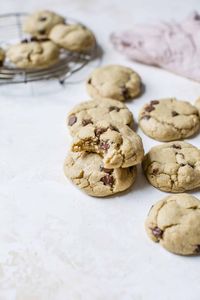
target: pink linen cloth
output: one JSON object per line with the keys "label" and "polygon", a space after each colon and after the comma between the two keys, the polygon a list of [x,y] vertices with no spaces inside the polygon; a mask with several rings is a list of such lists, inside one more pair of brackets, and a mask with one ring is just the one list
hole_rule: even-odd
{"label": "pink linen cloth", "polygon": [[177,74],[191,79],[200,82],[200,15],[196,12],[192,12],[186,19],[179,23],[174,21],[168,22],[160,22],[155,25],[147,24],[137,24],[130,30],[125,31],[121,33],[113,33],[111,36],[111,41],[116,49],[132,60],[138,61],[145,64],[157,66]]}

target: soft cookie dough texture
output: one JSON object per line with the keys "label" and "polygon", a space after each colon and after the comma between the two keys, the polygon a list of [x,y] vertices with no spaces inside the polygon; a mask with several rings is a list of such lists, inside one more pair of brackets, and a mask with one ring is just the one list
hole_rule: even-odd
{"label": "soft cookie dough texture", "polygon": [[81,189],[85,191],[88,195],[99,197],[103,197],[118,193],[127,189],[133,184],[136,178],[136,167],[124,168],[112,169],[108,169],[103,166],[101,157],[95,153],[80,152],[76,153],[69,153],[65,161],[64,168],[65,175],[76,185]]}
{"label": "soft cookie dough texture", "polygon": [[162,200],[156,203],[151,209],[147,217],[145,226],[148,235],[153,241],[161,244],[165,249],[176,254],[185,255],[200,255],[200,201],[192,195],[186,194],[177,194],[175,195],[167,196]]}
{"label": "soft cookie dough texture", "polygon": [[70,25],[66,24],[60,24],[58,25],[54,26],[49,35],[50,39],[58,45],[63,48],[70,51],[80,52],[84,52],[89,50],[94,47],[95,43],[95,38],[93,34],[90,30],[85,27],[81,25],[75,24]]}
{"label": "soft cookie dough texture", "polygon": [[13,45],[8,49],[7,54],[8,59],[13,63],[20,68],[40,68],[49,66],[57,62],[59,58],[59,49],[53,42],[49,41],[32,41],[30,42],[22,42],[18,44],[14,45]]}
{"label": "soft cookie dough texture", "polygon": [[161,141],[171,141],[175,140],[182,139],[189,137],[196,133],[200,127],[200,120],[198,111],[196,107],[192,105],[188,102],[178,100],[174,98],[168,98],[166,99],[154,100],[144,106],[141,111],[139,117],[139,125],[145,134],[154,139]]}
{"label": "soft cookie dough texture", "polygon": [[141,93],[141,81],[140,77],[136,72],[129,68],[119,65],[107,65],[107,66],[95,69],[90,76],[87,81],[87,90],[90,96],[94,98],[99,98],[101,101],[101,98],[108,98],[115,99],[120,101],[124,101],[128,99],[131,99],[137,96]]}
{"label": "soft cookie dough texture", "polygon": [[89,124],[94,124],[99,121],[103,120],[113,122],[119,122],[130,127],[134,126],[133,125],[133,116],[125,104],[115,100],[110,99],[106,101],[101,101],[95,100],[83,102],[75,106],[68,115],[67,122],[68,127],[72,136],[74,136],[80,129]]}
{"label": "soft cookie dough texture", "polygon": [[95,124],[89,124],[84,127],[78,132],[74,138],[72,145],[72,151],[77,152],[82,152],[84,151],[97,153],[101,155],[105,168],[126,168],[138,164],[143,160],[144,152],[141,138],[131,129],[127,126],[119,123],[113,123],[106,121],[100,121]]}
{"label": "soft cookie dough texture", "polygon": [[153,147],[145,156],[143,162],[143,169],[146,176],[149,182],[155,187],[163,191],[172,192],[176,193],[191,190],[200,187],[200,150],[194,146],[190,144],[185,142],[176,141],[174,142],[170,142]]}
{"label": "soft cookie dough texture", "polygon": [[66,20],[61,16],[51,11],[47,10],[42,10],[44,11],[38,11],[30,15],[26,18],[24,23],[23,26],[23,31],[35,37],[41,38],[48,37],[48,35],[50,31],[55,25],[59,24],[63,24]]}

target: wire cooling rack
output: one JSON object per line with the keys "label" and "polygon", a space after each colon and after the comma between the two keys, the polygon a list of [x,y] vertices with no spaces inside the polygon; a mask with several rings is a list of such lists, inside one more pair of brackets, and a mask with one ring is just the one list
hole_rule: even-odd
{"label": "wire cooling rack", "polygon": [[[59,62],[50,67],[37,69],[24,69],[13,66],[10,62],[6,60],[4,64],[0,69],[0,85],[9,84],[24,83],[52,79],[56,79],[62,84],[72,75],[84,67],[93,60],[98,57],[98,48],[96,44],[93,49],[85,54],[83,54],[61,50]],[[11,13],[7,14],[0,15],[0,47],[5,49],[9,47],[9,45],[19,42],[28,37],[22,30],[22,26],[24,19],[28,14],[22,13]],[[70,24],[80,24],[80,23],[72,19],[67,18],[67,23]]]}

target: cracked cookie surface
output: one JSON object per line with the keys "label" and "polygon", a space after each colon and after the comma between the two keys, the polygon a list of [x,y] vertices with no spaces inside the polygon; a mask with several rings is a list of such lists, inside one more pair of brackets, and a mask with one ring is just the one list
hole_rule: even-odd
{"label": "cracked cookie surface", "polygon": [[64,24],[61,24],[57,25],[50,31],[49,38],[60,47],[70,51],[80,52],[84,52],[89,50],[94,47],[95,43],[95,38],[93,34],[90,30],[83,26],[76,24],[70,25]]}
{"label": "cracked cookie surface", "polygon": [[83,102],[74,107],[68,115],[67,122],[69,130],[73,137],[80,129],[89,124],[94,124],[99,121],[103,119],[107,121],[114,122],[119,122],[130,127],[134,126],[133,125],[133,116],[125,104],[115,100],[110,99],[105,101],[101,101],[95,100]]}
{"label": "cracked cookie surface", "polygon": [[200,114],[200,98],[198,98],[195,103],[195,105],[197,108],[199,112],[199,116]]}
{"label": "cracked cookie surface", "polygon": [[40,68],[49,66],[57,62],[59,58],[59,48],[52,42],[48,40],[41,41],[37,40],[31,41],[25,40],[20,43],[15,45],[13,45],[8,49],[7,54],[8,59],[19,68]]}
{"label": "cracked cookie surface", "polygon": [[95,124],[89,124],[82,128],[75,136],[73,140],[72,147],[72,151],[77,152],[82,152],[84,151],[97,153],[101,155],[105,168],[126,168],[138,164],[142,161],[144,154],[143,146],[141,138],[131,129],[127,126],[119,123],[113,123],[106,121],[100,121]]}
{"label": "cracked cookie surface", "polygon": [[70,152],[67,157],[64,164],[64,171],[66,176],[76,185],[81,189],[91,196],[102,197],[108,196],[125,190],[132,186],[136,178],[136,167],[125,168],[111,169],[105,168],[99,155],[95,153],[90,153],[82,152],[74,153]]}
{"label": "cracked cookie surface", "polygon": [[141,80],[139,75],[130,68],[119,65],[107,65],[107,66],[95,69],[90,76],[87,81],[87,90],[90,96],[98,98],[101,100],[101,98],[108,98],[115,99],[120,101],[124,101],[133,98],[137,96],[141,93]]}
{"label": "cracked cookie surface", "polygon": [[23,31],[30,34],[31,35],[36,37],[41,38],[47,37],[50,31],[55,25],[64,23],[65,19],[61,16],[51,11],[45,10],[41,11],[38,11],[30,15],[26,18],[24,23],[23,26]]}
{"label": "cracked cookie surface", "polygon": [[140,112],[139,117],[139,125],[145,134],[154,139],[161,141],[171,141],[175,140],[182,139],[189,137],[196,133],[200,127],[200,120],[198,111],[196,107],[185,101],[181,101],[174,98],[170,98],[166,99],[154,100],[144,106]]}
{"label": "cracked cookie surface", "polygon": [[151,208],[149,213],[147,217],[145,225],[148,236],[155,242],[159,242],[165,249],[176,254],[185,255],[200,255],[200,201],[192,195],[186,194],[177,194],[175,195],[167,196],[162,200],[158,202]]}
{"label": "cracked cookie surface", "polygon": [[163,191],[172,192],[182,192],[194,189],[200,187],[200,150],[194,146],[186,142],[174,141],[175,142],[170,142],[153,147],[145,156],[143,162],[143,168],[145,175],[150,183],[155,187]]}

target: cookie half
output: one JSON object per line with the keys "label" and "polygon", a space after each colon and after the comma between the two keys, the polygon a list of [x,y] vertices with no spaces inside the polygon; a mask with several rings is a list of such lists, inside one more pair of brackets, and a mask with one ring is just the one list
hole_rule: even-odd
{"label": "cookie half", "polygon": [[95,38],[93,34],[90,30],[83,26],[76,24],[69,25],[65,24],[60,24],[58,25],[54,26],[49,35],[49,38],[60,47],[70,51],[80,52],[84,52],[89,50],[92,49],[95,45]]}
{"label": "cookie half", "polygon": [[75,106],[68,115],[67,120],[67,124],[70,132],[73,137],[80,129],[89,124],[97,124],[95,123],[102,120],[113,122],[119,122],[132,128],[133,126],[133,115],[129,110],[126,105],[116,100],[108,99],[107,101],[103,101],[95,100],[83,102]]}
{"label": "cookie half", "polygon": [[163,191],[176,193],[191,190],[200,187],[200,150],[194,146],[190,144],[185,142],[176,141],[174,142],[170,142],[153,147],[145,156],[143,162],[143,169],[146,177],[150,183],[155,187]]}
{"label": "cookie half", "polygon": [[48,40],[37,40],[31,41],[25,40],[20,43],[15,45],[12,45],[8,50],[6,54],[9,60],[18,67],[21,68],[38,68],[47,67],[56,63],[59,59],[59,48],[52,42]]}
{"label": "cookie half", "polygon": [[73,140],[72,147],[72,151],[77,152],[94,152],[101,155],[105,168],[126,168],[138,164],[142,161],[144,154],[143,146],[141,138],[131,129],[127,126],[119,123],[113,123],[106,121],[100,121],[95,124],[89,124],[82,128],[76,135]]}
{"label": "cookie half", "polygon": [[102,159],[98,154],[94,153],[89,153],[85,152],[81,153],[69,153],[65,161],[64,166],[64,171],[66,176],[76,185],[82,190],[88,194],[92,196],[101,197],[112,195],[125,190],[132,186],[136,178],[136,167],[113,169],[108,169],[103,166]]}
{"label": "cookie half", "polygon": [[43,11],[38,11],[30,15],[26,18],[24,23],[23,26],[23,31],[35,37],[41,38],[48,37],[48,35],[51,29],[56,25],[65,23],[65,19],[61,16],[51,11],[47,10],[41,10]]}
{"label": "cookie half", "polygon": [[102,99],[103,98],[108,98],[123,101],[137,97],[141,92],[141,79],[139,75],[134,71],[130,68],[119,65],[108,65],[103,67],[95,69],[89,77],[87,81],[87,90],[90,96],[96,98]]}
{"label": "cookie half", "polygon": [[168,196],[163,199],[155,204],[151,209],[147,217],[145,225],[148,236],[155,242],[159,243],[167,250],[173,253],[183,255],[200,255],[200,201],[192,195],[186,194],[177,194],[175,195]]}
{"label": "cookie half", "polygon": [[168,99],[153,100],[149,103],[144,105],[139,115],[139,125],[145,134],[154,139],[160,141],[171,141],[180,139],[184,139],[193,135],[199,130],[200,126],[200,120],[198,111],[196,107],[185,101],[180,101],[174,98],[166,98]]}

